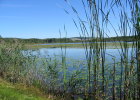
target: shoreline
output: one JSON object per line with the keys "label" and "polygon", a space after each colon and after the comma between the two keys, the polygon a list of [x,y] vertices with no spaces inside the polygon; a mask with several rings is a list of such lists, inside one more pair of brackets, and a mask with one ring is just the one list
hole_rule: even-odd
{"label": "shoreline", "polygon": [[[58,44],[54,43],[51,43],[47,44],[25,44],[25,48],[28,49],[33,49],[48,48],[85,48],[84,44],[85,46],[85,44],[79,43],[56,43]],[[122,45],[125,43],[119,42],[110,42],[106,43],[106,48],[109,49],[118,49],[124,46]],[[131,42],[133,43],[128,42],[127,44],[128,48],[132,47],[135,43]],[[93,46],[96,45],[96,43],[88,43],[87,44],[86,43],[87,47],[91,47],[89,46],[92,44]],[[101,45],[100,43],[97,44]]]}

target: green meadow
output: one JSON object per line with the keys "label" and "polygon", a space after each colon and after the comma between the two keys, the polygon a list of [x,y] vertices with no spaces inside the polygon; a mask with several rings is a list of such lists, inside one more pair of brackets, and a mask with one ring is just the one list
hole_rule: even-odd
{"label": "green meadow", "polygon": [[14,84],[4,81],[6,80],[0,79],[0,100],[50,100],[52,99],[47,99],[47,98],[39,89],[32,87],[28,87],[22,84]]}

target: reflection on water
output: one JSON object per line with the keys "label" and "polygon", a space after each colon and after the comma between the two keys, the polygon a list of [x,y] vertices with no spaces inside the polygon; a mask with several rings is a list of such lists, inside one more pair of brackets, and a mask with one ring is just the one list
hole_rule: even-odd
{"label": "reflection on water", "polygon": [[[60,56],[66,52],[66,56],[65,54],[66,58],[68,58],[78,60],[86,60],[85,51],[85,49],[83,48],[68,48],[66,49],[62,48],[64,49],[58,48],[41,48],[41,49],[33,51],[31,52],[35,55],[38,55],[39,53],[40,57],[48,57],[48,55],[52,57],[56,56]],[[106,59],[104,59],[108,62],[111,62],[113,57],[114,58],[115,58],[116,61],[119,61],[123,55],[122,49],[106,49],[105,55],[106,53]],[[130,48],[128,48],[128,58],[131,59],[131,56],[135,57],[136,53],[135,55],[134,49]],[[89,49],[88,50],[89,52]]]}

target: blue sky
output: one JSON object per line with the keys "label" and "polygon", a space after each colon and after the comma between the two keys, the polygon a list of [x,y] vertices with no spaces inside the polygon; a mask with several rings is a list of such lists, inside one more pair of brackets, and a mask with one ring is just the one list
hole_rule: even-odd
{"label": "blue sky", "polygon": [[[62,31],[62,37],[66,36],[65,35],[65,33],[63,30],[64,25],[65,25],[68,33],[67,32],[67,37],[74,37],[79,36],[78,32],[76,29],[72,20],[73,16],[73,13],[71,13],[71,16],[66,14],[63,9],[69,9],[67,4],[63,1],[65,0],[0,0],[0,35],[3,37],[7,37],[26,38],[60,38],[59,29]],[[83,12],[81,9],[80,3],[79,1],[81,0],[71,0],[72,5],[74,5],[80,12],[79,11],[80,16],[83,16],[84,13]]]}
{"label": "blue sky", "polygon": [[[0,0],[0,35],[3,37],[8,37],[27,38],[45,38],[60,37],[59,33],[59,29],[62,31],[65,23],[67,30],[70,34],[67,35],[68,37],[73,36],[78,36],[77,32],[71,19],[71,17],[64,12],[63,8],[67,7],[65,2],[63,1],[65,0]],[[65,35],[63,31],[62,34],[63,36]]]}

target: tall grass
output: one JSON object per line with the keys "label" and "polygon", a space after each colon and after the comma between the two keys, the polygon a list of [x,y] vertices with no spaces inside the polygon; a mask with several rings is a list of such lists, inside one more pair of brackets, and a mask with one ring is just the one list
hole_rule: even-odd
{"label": "tall grass", "polygon": [[[87,98],[89,98],[91,93],[93,95],[92,99],[107,99],[112,98],[113,100],[118,99],[122,99],[126,100],[131,99],[139,99],[139,93],[140,95],[139,88],[139,61],[139,40],[139,23],[140,13],[139,9],[140,1],[136,0],[122,0],[124,1],[116,0],[118,1],[112,0],[85,0],[87,1],[81,0],[81,1],[83,5],[83,8],[85,12],[85,17],[83,21],[83,16],[81,17],[76,9],[68,0],[66,1],[72,10],[75,14],[77,18],[78,19],[73,19],[75,25],[81,37],[85,36],[85,40],[83,40],[83,44],[85,48],[85,52],[87,60],[87,73],[88,71],[87,78],[87,88],[86,95],[88,95]],[[117,63],[114,57],[113,59],[112,74],[108,74],[113,76],[112,77],[112,84],[110,81],[110,79],[106,79],[106,72],[105,68],[106,64],[105,65],[106,60],[105,55],[106,57],[106,42],[103,38],[108,37],[111,33],[109,32],[112,32],[116,34],[116,36],[135,36],[137,40],[136,43],[134,41],[131,50],[128,49],[128,43],[124,41],[125,42],[119,42],[122,49],[118,49],[119,55],[121,59]],[[94,41],[90,40],[88,41],[93,42],[97,43],[93,46],[90,42],[85,42],[86,38],[87,37],[95,38],[98,39]],[[120,20],[120,22],[115,24],[113,22],[116,18]],[[121,66],[120,70],[116,70],[116,65],[117,65]],[[105,83],[111,84],[112,88],[108,87]],[[112,90],[112,95],[108,95],[110,90]],[[114,20],[109,17],[113,15],[114,19]],[[100,43],[98,43],[98,40],[103,41]],[[131,55],[127,54],[131,51]],[[91,78],[92,76],[93,74],[93,79]],[[89,48],[88,50],[88,46],[89,44]],[[118,89],[118,85],[119,83],[119,87]],[[119,73],[120,75],[116,74]],[[131,56],[131,58],[128,57]],[[91,86],[92,84],[93,88]],[[137,57],[136,59],[134,58]],[[94,91],[89,91],[92,90]]]}
{"label": "tall grass", "polygon": [[23,75],[21,73],[24,69],[21,65],[23,64],[25,60],[23,56],[20,51],[21,50],[23,49],[21,44],[20,46],[16,40],[15,43],[16,44],[12,44],[2,43],[0,45],[0,76],[4,78],[8,78],[11,82],[16,83],[14,82],[19,82],[17,81],[21,79],[19,78]]}

